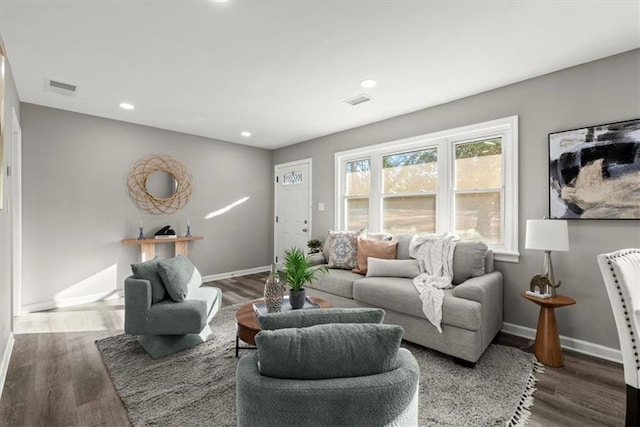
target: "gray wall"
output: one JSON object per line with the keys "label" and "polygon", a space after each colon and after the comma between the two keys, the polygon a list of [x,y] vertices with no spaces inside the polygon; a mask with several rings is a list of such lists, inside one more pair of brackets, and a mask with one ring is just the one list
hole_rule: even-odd
{"label": "gray wall", "polygon": [[[334,152],[410,137],[512,115],[519,115],[520,156],[519,165],[519,244],[521,256],[519,263],[496,263],[505,276],[504,316],[506,322],[530,328],[537,328],[538,307],[522,298],[520,292],[527,289],[531,277],[542,270],[542,252],[523,249],[526,219],[543,217],[548,212],[548,186],[547,133],[640,117],[640,49],[539,77],[442,105],[277,150],[274,154],[274,164],[313,157],[313,238],[324,239],[328,228],[333,227],[334,209]],[[555,277],[562,281],[561,293],[576,298],[577,305],[556,310],[560,334],[612,348],[619,348],[613,317],[595,258],[596,254],[628,247],[640,247],[640,221],[605,221],[583,220],[569,222],[571,252],[553,253]],[[317,211],[318,202],[326,202],[326,212]]]}
{"label": "gray wall", "polygon": [[11,180],[7,178],[5,166],[11,165],[12,150],[11,146],[13,127],[12,112],[15,108],[16,114],[20,119],[20,108],[18,95],[8,59],[6,64],[4,109],[3,152],[4,164],[0,171],[4,176],[3,208],[0,212],[0,364],[4,359],[7,345],[13,329],[12,324],[13,311],[12,304],[13,293],[12,286],[12,267],[13,253],[11,236],[12,232],[12,216],[8,208],[9,194],[11,190]]}
{"label": "gray wall", "polygon": [[[23,306],[108,292],[122,287],[124,278],[130,274],[130,264],[139,260],[141,246],[124,246],[120,239],[137,237],[139,220],[143,221],[146,235],[150,235],[163,225],[171,225],[179,235],[185,235],[187,218],[191,221],[192,234],[204,236],[204,241],[190,242],[189,257],[204,276],[270,265],[271,235],[272,186],[271,182],[272,156],[270,151],[142,126],[23,103],[22,108],[23,154]],[[192,198],[186,207],[172,215],[159,217],[141,213],[127,196],[126,178],[133,163],[147,154],[169,154],[185,164],[193,176],[194,188]],[[204,216],[248,196],[247,202],[220,216],[205,221]],[[173,244],[159,245],[158,255],[173,256]]]}

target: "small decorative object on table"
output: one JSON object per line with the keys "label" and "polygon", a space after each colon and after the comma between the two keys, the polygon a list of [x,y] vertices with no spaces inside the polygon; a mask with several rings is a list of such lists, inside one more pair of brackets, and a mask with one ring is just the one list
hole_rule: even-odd
{"label": "small decorative object on table", "polygon": [[142,222],[142,220],[140,220],[139,231],[138,241],[139,240],[143,240],[145,239],[144,234]]}
{"label": "small decorative object on table", "polygon": [[314,267],[311,263],[308,256],[299,248],[294,247],[285,251],[285,259],[283,271],[286,283],[290,286],[290,304],[293,309],[299,309],[304,306],[306,298],[306,292],[303,286],[315,279],[317,275],[326,275],[328,271],[325,266],[318,267]]}
{"label": "small decorative object on table", "polygon": [[308,240],[307,245],[310,251],[309,253],[311,254],[318,253],[321,251],[322,246],[322,242],[320,240],[314,239],[310,239],[312,240]]}
{"label": "small decorative object on table", "polygon": [[[274,312],[269,310],[265,299],[265,302],[259,302],[253,303],[253,308],[255,313],[259,316],[263,315]],[[285,312],[293,310],[291,306],[289,296],[284,296],[281,302],[281,307],[278,312]],[[311,309],[320,308],[320,305],[306,297],[303,307],[300,309]]]}
{"label": "small decorative object on table", "polygon": [[268,313],[273,313],[280,312],[283,304],[284,286],[281,284],[278,272],[274,262],[271,267],[271,272],[265,284],[264,291],[264,298],[265,302],[264,304]]}
{"label": "small decorative object on table", "polygon": [[185,235],[185,237],[192,237],[192,235],[190,229],[190,222],[188,218],[187,221],[187,231]]}
{"label": "small decorative object on table", "polygon": [[167,225],[155,233],[154,238],[157,239],[173,239],[177,238],[175,230],[171,229],[169,225]]}

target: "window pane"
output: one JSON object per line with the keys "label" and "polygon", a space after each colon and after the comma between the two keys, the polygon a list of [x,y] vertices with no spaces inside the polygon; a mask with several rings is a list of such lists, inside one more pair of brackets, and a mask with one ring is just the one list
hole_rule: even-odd
{"label": "window pane", "polygon": [[356,231],[369,227],[369,198],[355,198],[346,200],[346,230]]}
{"label": "window pane", "polygon": [[435,212],[436,198],[434,194],[427,196],[389,197],[383,198],[383,231],[391,233],[406,233],[429,232],[435,232]]}
{"label": "window pane", "polygon": [[431,149],[397,154],[387,156],[383,156],[383,192],[387,194],[390,193],[412,193],[428,191],[435,191],[437,188],[437,149]]}
{"label": "window pane", "polygon": [[455,194],[455,233],[463,239],[478,240],[482,240],[486,243],[501,243],[501,196],[500,192],[493,192],[489,193]]}
{"label": "window pane", "polygon": [[456,158],[455,163],[455,184],[457,190],[466,190],[492,188],[502,188],[502,167],[501,138],[492,139],[467,143],[456,144],[455,149]]}
{"label": "window pane", "polygon": [[371,163],[369,159],[346,162],[346,196],[367,195],[370,193],[370,169]]}

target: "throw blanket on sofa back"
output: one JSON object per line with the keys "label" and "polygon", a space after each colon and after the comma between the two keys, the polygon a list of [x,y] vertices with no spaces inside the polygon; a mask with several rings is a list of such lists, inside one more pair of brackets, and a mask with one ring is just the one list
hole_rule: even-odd
{"label": "throw blanket on sofa back", "polygon": [[442,306],[444,297],[443,289],[452,288],[453,268],[453,257],[456,241],[460,240],[455,236],[445,233],[446,234],[415,235],[409,243],[409,255],[418,260],[421,274],[414,278],[413,282],[419,294],[424,312],[427,318],[437,329],[441,333]]}

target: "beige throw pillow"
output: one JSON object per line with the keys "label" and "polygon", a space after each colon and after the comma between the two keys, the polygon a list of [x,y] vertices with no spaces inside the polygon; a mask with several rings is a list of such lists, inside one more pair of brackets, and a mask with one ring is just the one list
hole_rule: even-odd
{"label": "beige throw pillow", "polygon": [[396,259],[396,247],[397,243],[396,241],[382,240],[373,240],[361,238],[357,238],[357,267],[352,270],[352,271],[363,275],[367,273],[367,265],[369,257],[381,259]]}

